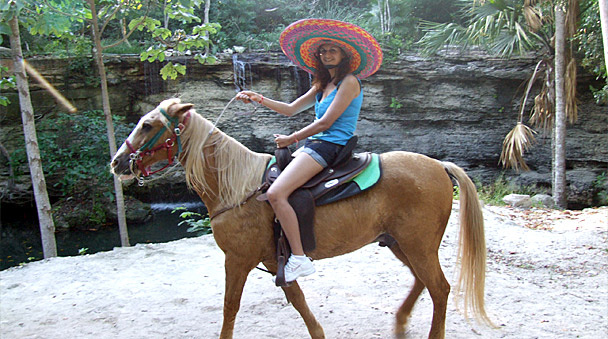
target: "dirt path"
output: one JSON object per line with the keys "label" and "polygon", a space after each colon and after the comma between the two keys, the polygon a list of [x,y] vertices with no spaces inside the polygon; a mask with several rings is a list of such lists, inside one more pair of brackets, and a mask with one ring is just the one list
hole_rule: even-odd
{"label": "dirt path", "polygon": [[[224,277],[223,255],[209,235],[166,243],[141,245],[86,256],[53,258],[0,272],[0,335],[1,339],[16,338],[217,338],[221,327]],[[488,270],[486,284],[486,302],[488,313],[500,328],[491,329],[466,320],[450,301],[446,326],[446,338],[608,338],[608,208],[591,209],[584,212],[520,211],[507,208],[486,207],[484,211],[488,252]],[[386,249],[372,244],[352,254],[316,262],[318,273],[300,281],[311,308],[323,326],[328,338],[392,338],[394,312],[405,297],[413,280],[407,269]],[[274,286],[268,274],[255,270],[249,276],[235,327],[235,338],[308,338],[305,326],[293,308],[287,304],[282,291]],[[426,338],[432,314],[431,299],[425,291],[415,308],[408,331],[408,338]],[[454,213],[440,249],[442,265],[449,281],[454,282],[453,270],[458,230]]]}

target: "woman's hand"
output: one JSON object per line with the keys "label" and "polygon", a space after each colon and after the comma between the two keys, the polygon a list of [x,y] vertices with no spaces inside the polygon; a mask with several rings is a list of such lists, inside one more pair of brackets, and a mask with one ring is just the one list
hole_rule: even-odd
{"label": "woman's hand", "polygon": [[288,146],[296,142],[296,140],[293,134],[288,136],[286,135],[275,134],[274,133],[275,141],[277,148],[283,148]]}
{"label": "woman's hand", "polygon": [[250,91],[242,91],[238,93],[237,93],[235,97],[236,99],[241,101],[245,103],[251,103],[249,102],[254,101],[257,103],[261,103],[263,99],[263,96],[257,93]]}

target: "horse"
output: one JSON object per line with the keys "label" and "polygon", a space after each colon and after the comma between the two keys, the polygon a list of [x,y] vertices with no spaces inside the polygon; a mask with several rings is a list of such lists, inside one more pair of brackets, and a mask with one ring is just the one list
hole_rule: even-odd
{"label": "horse", "polygon": [[[476,188],[463,169],[452,163],[439,161],[423,155],[404,151],[381,153],[382,177],[375,186],[353,197],[318,207],[315,213],[316,248],[306,254],[314,260],[328,258],[352,252],[382,238],[393,239],[387,244],[393,254],[409,268],[415,279],[413,287],[396,313],[394,333],[398,337],[404,337],[406,325],[415,303],[425,287],[429,290],[433,305],[433,315],[428,338],[444,338],[447,301],[450,288],[439,263],[438,250],[451,213],[454,185],[452,180],[456,181],[460,189],[459,247],[457,255],[460,268],[457,290],[463,292],[466,317],[469,308],[477,320],[491,323],[485,311],[484,294],[486,255],[483,216]],[[225,255],[225,288],[222,325],[219,338],[232,338],[236,316],[239,309],[243,289],[249,272],[261,263],[272,273],[276,275],[277,265],[273,226],[274,212],[268,203],[252,198],[258,194],[261,181],[271,155],[254,152],[220,130],[194,110],[193,105],[174,98],[163,101],[154,109],[143,116],[115,155],[111,163],[111,171],[122,180],[148,175],[150,166],[165,159],[177,158],[184,169],[188,187],[199,195],[211,216],[211,228],[216,242]],[[296,281],[289,286],[282,288],[287,298],[302,317],[312,338],[325,338],[323,328],[309,309],[302,291]]]}

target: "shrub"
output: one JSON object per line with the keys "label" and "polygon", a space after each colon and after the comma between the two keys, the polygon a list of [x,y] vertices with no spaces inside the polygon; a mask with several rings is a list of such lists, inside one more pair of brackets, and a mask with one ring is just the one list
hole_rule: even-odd
{"label": "shrub", "polygon": [[511,194],[521,194],[534,195],[538,189],[536,186],[522,186],[516,185],[507,181],[502,174],[495,180],[495,182],[489,185],[483,185],[478,182],[476,182],[479,198],[487,204],[501,206],[506,204],[502,200],[504,196]]}
{"label": "shrub", "polygon": [[[43,168],[48,185],[54,188],[63,196],[72,196],[78,191],[87,190],[92,187],[106,195],[113,191],[112,176],[108,166],[110,159],[107,137],[105,117],[102,111],[95,110],[74,114],[61,113],[56,117],[43,119],[37,123],[37,133]],[[123,123],[123,119],[119,117],[113,117],[117,140],[124,140],[133,126]],[[25,146],[14,151],[11,157],[13,168],[22,168],[27,165]]]}
{"label": "shrub", "polygon": [[185,225],[189,226],[187,232],[195,233],[199,236],[213,233],[210,224],[210,217],[204,217],[200,213],[188,211],[185,207],[178,207],[171,212],[174,213],[181,211],[180,216],[184,220],[177,224],[180,226]]}

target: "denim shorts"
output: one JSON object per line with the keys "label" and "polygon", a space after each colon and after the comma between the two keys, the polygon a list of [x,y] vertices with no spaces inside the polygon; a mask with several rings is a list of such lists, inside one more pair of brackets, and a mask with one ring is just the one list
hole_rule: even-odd
{"label": "denim shorts", "polygon": [[308,154],[324,168],[333,163],[337,157],[343,146],[337,144],[322,140],[313,140],[307,139],[305,144],[301,151]]}

